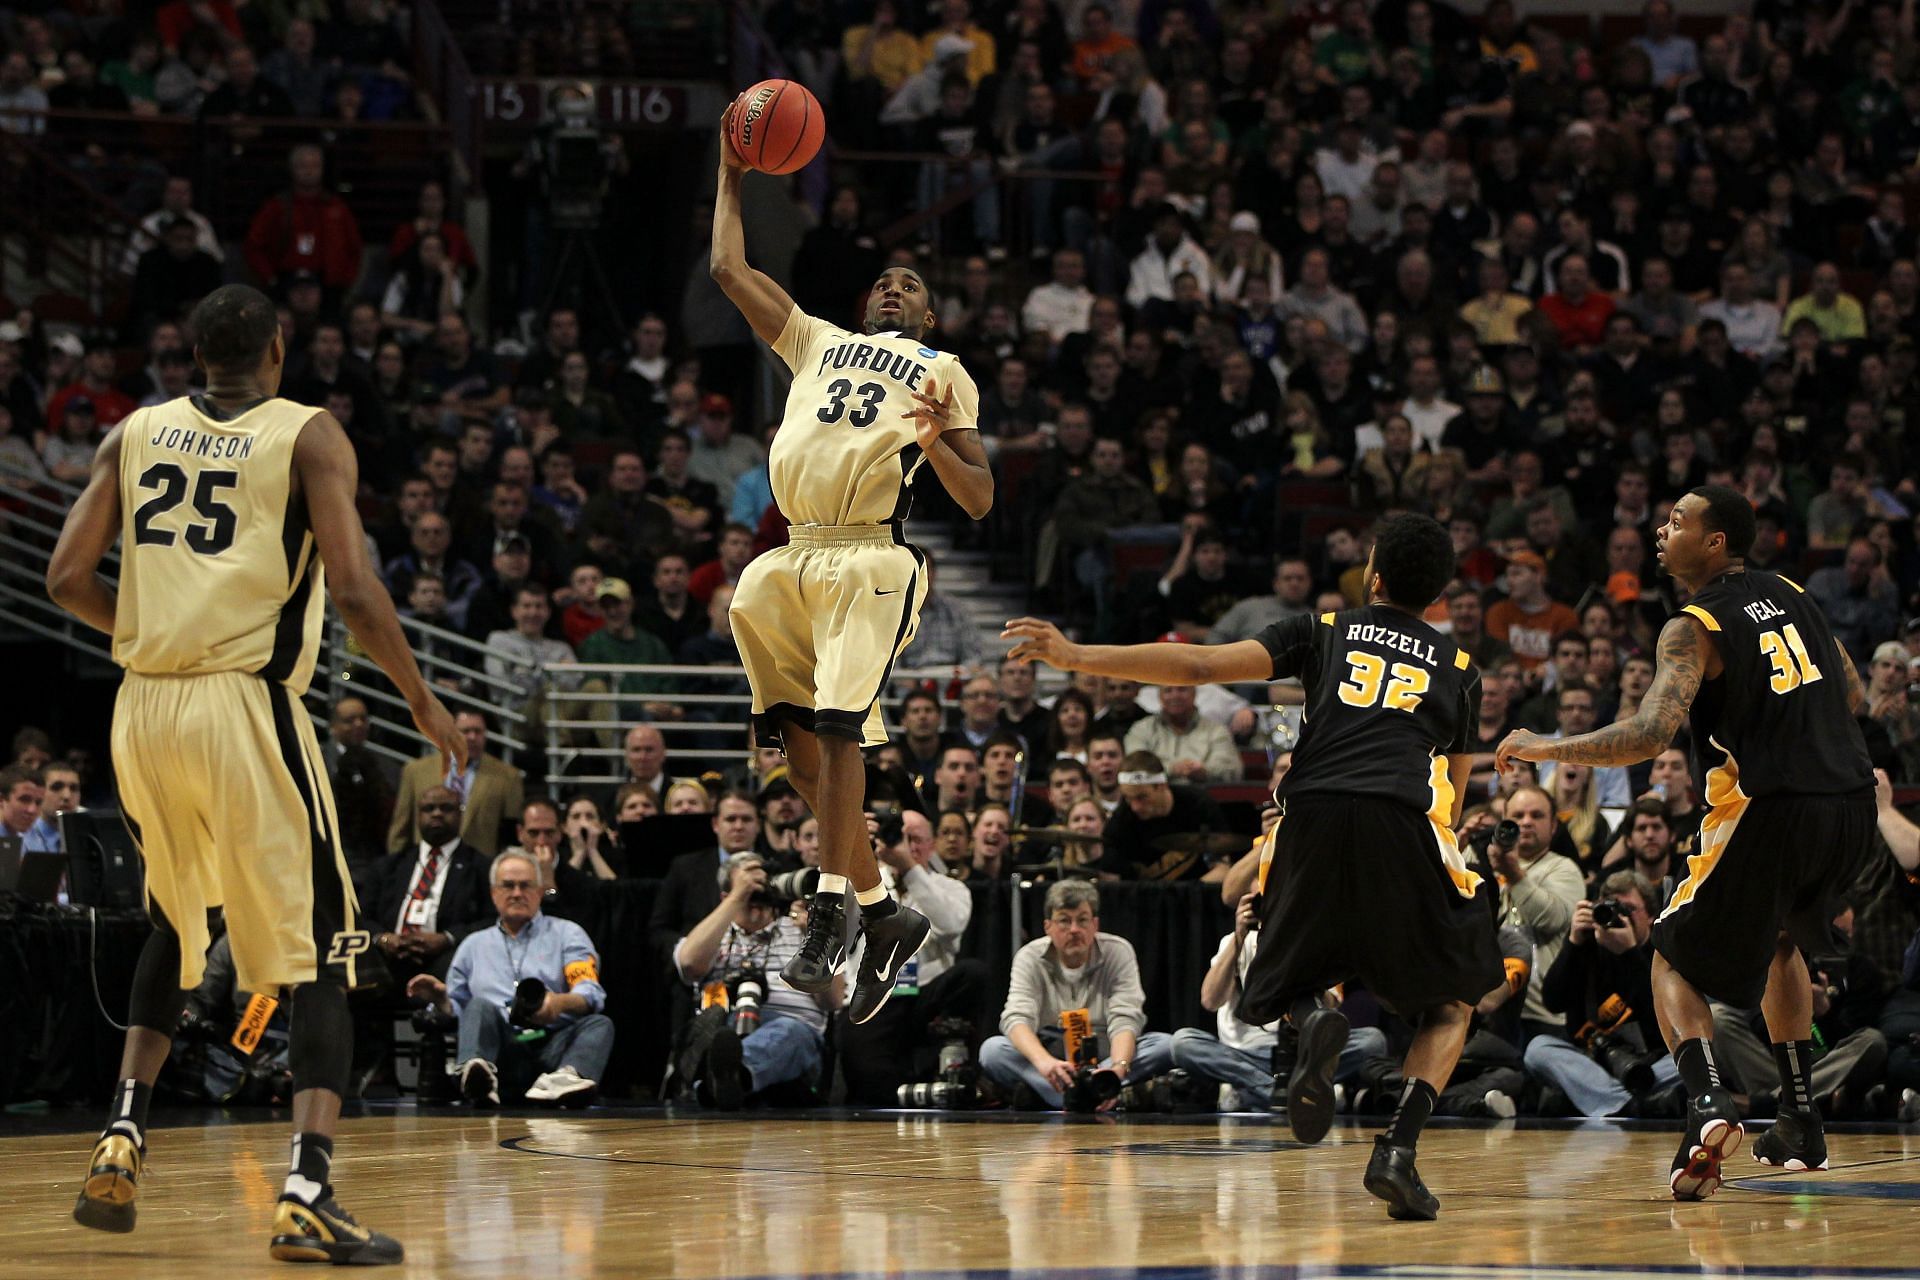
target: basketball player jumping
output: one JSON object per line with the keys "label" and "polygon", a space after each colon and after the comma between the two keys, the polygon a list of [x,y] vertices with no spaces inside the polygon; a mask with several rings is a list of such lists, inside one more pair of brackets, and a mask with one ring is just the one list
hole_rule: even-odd
{"label": "basketball player jumping", "polygon": [[858,334],[801,312],[777,282],[746,264],[739,192],[746,167],[733,149],[723,117],[710,273],[752,326],[793,372],[782,424],[771,449],[770,476],[775,503],[791,523],[789,545],[756,558],[741,576],[729,613],[749,683],[759,741],[783,747],[793,783],[819,819],[822,871],[801,950],[782,975],[790,986],[809,994],[827,991],[845,956],[845,891],[854,890],[865,945],[849,1006],[851,1020],[864,1024],[888,1001],[900,970],[924,942],[930,926],[922,915],[893,901],[881,883],[864,816],[865,776],[860,747],[888,741],[878,705],[896,658],[913,637],[927,588],[924,556],[903,537],[912,481],[925,461],[967,514],[978,520],[992,507],[993,479],[977,429],[978,390],[956,358],[924,345],[936,322],[924,280],[908,267],[889,268],[871,285],[863,329]]}
{"label": "basketball player jumping", "polygon": [[[1405,1085],[1387,1132],[1377,1138],[1364,1183],[1395,1218],[1434,1219],[1439,1205],[1415,1170],[1415,1143],[1463,1050],[1472,1004],[1503,982],[1491,904],[1459,853],[1452,828],[1459,822],[1477,718],[1480,680],[1466,653],[1421,619],[1453,575],[1454,553],[1447,531],[1426,515],[1398,515],[1380,521],[1364,576],[1370,603],[1362,608],[1284,620],[1252,639],[1214,647],[1186,645],[1085,646],[1068,642],[1053,625],[1027,617],[1010,622],[1002,636],[1016,642],[1010,657],[1108,677],[1162,684],[1240,683],[1300,677],[1308,711],[1292,767],[1277,792],[1283,815],[1263,854],[1260,875],[1262,944],[1247,976],[1237,1016],[1256,1025],[1287,1015],[1299,1030],[1299,1051],[1287,1093],[1289,1122],[1297,1139],[1317,1143],[1332,1124],[1334,1069],[1348,1032],[1345,1016],[1319,1002],[1325,989],[1355,977],[1419,1027],[1404,1066]],[[1156,775],[1121,779],[1145,784],[1166,779]]]}
{"label": "basketball player jumping", "polygon": [[1826,1169],[1826,1143],[1810,1088],[1812,1010],[1810,977],[1801,949],[1825,944],[1840,895],[1870,858],[1877,814],[1869,756],[1853,713],[1866,699],[1858,674],[1815,603],[1790,579],[1743,564],[1756,532],[1753,509],[1742,493],[1708,485],[1683,496],[1658,534],[1658,561],[1689,594],[1687,604],[1661,630],[1655,680],[1633,718],[1560,741],[1517,730],[1499,746],[1498,757],[1616,766],[1648,759],[1666,748],[1690,714],[1692,748],[1709,769],[1699,850],[1653,928],[1653,985],[1657,1017],[1691,1099],[1687,1132],[1672,1163],[1670,1186],[1676,1200],[1704,1200],[1720,1186],[1722,1161],[1739,1148],[1744,1132],[1729,1092],[1721,1083],[1711,1048],[1712,1020],[1704,995],[1744,1008],[1761,1004],[1783,1085],[1778,1119],[1753,1145],[1759,1161],[1792,1169]]}
{"label": "basketball player jumping", "polygon": [[[145,1152],[149,1101],[191,989],[202,980],[211,909],[223,906],[240,989],[281,995],[290,1009],[294,1136],[290,1169],[276,1207],[270,1254],[284,1262],[400,1263],[401,1245],[358,1224],[336,1200],[329,1178],[333,1137],[351,1057],[347,995],[371,936],[359,926],[328,778],[302,698],[315,668],[327,589],[352,631],[406,699],[418,728],[457,767],[464,767],[465,745],[449,714],[423,681],[370,557],[356,505],[357,459],[343,428],[330,414],[276,398],[286,356],[273,303],[256,289],[230,284],[205,297],[190,320],[208,390],[133,413],[106,436],[53,554],[46,579],[51,598],[82,621],[113,636],[112,656],[126,671],[114,712],[111,751],[124,814],[143,855],[152,931],[135,970],[118,1092],[73,1211],[80,1224],[111,1232],[132,1231]],[[126,524],[117,590],[96,574]]]}

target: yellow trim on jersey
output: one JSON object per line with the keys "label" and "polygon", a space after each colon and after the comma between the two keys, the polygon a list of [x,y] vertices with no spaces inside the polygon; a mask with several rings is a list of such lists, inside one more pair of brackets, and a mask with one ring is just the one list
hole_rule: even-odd
{"label": "yellow trim on jersey", "polygon": [[1277,834],[1285,815],[1284,805],[1280,810],[1280,818],[1263,838],[1256,883],[1256,892],[1264,893],[1277,842]]}
{"label": "yellow trim on jersey", "polygon": [[1470,656],[1466,650],[1461,649],[1456,652],[1454,663],[1455,667],[1460,670],[1467,670],[1471,664],[1471,660]]}
{"label": "yellow trim on jersey", "polygon": [[1804,594],[1805,590],[1795,581],[1782,575],[1776,574],[1780,579],[1799,593]]}
{"label": "yellow trim on jersey", "polygon": [[1697,605],[1690,604],[1683,607],[1680,612],[1691,615],[1703,624],[1708,631],[1717,633],[1721,631],[1720,625],[1705,609]]}
{"label": "yellow trim on jersey", "polygon": [[1319,620],[1324,624],[1330,626],[1334,625],[1335,612],[1326,612],[1319,615]]}
{"label": "yellow trim on jersey", "polygon": [[1687,858],[1687,876],[1676,888],[1672,899],[1659,918],[1664,919],[1691,901],[1716,866],[1750,803],[1750,799],[1740,787],[1738,766],[1731,754],[1714,739],[1710,743],[1725,754],[1724,762],[1708,772],[1706,798],[1710,810],[1702,819],[1698,852]]}
{"label": "yellow trim on jersey", "polygon": [[1446,757],[1436,752],[1432,755],[1429,778],[1431,802],[1427,815],[1438,843],[1444,868],[1456,891],[1464,898],[1473,898],[1481,882],[1481,876],[1467,868],[1450,825],[1455,799]]}

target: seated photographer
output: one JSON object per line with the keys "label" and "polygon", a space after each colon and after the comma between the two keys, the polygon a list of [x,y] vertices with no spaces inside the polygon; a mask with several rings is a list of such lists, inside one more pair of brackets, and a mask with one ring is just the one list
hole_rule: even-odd
{"label": "seated photographer", "polygon": [[1504,796],[1504,819],[1493,826],[1484,845],[1484,859],[1499,880],[1500,923],[1523,929],[1535,947],[1531,980],[1521,1012],[1521,1025],[1526,1036],[1547,1032],[1566,1035],[1566,1017],[1546,1004],[1544,997],[1545,974],[1566,944],[1572,913],[1585,892],[1585,881],[1576,862],[1550,850],[1556,830],[1554,806],[1548,793],[1533,783],[1520,783]]}
{"label": "seated photographer", "polygon": [[1523,1060],[1528,1071],[1561,1089],[1578,1113],[1587,1117],[1679,1115],[1685,1099],[1672,1087],[1679,1078],[1677,1066],[1665,1047],[1654,1012],[1651,972],[1652,886],[1634,870],[1622,870],[1604,879],[1599,902],[1580,900],[1574,906],[1567,941],[1551,964],[1541,988],[1546,1008],[1566,1016],[1569,1034],[1541,1033],[1527,1042]]}
{"label": "seated photographer", "polygon": [[718,874],[721,901],[674,946],[673,963],[701,1010],[674,1062],[674,1075],[681,1085],[691,1084],[700,1103],[724,1110],[737,1109],[747,1097],[786,1082],[816,1080],[822,1066],[827,1017],[845,1001],[845,972],[836,976],[831,990],[812,997],[787,985],[781,973],[802,945],[803,930],[787,912],[788,901],[804,900],[812,885],[788,882],[788,898],[782,901],[769,891],[769,878],[761,857],[749,851],[733,854]]}
{"label": "seated photographer", "polygon": [[[969,1024],[968,1042],[978,1043],[989,979],[988,967],[980,960],[958,958],[958,951],[972,914],[973,894],[961,883],[935,870],[934,830],[927,817],[916,810],[906,810],[890,823],[870,820],[883,884],[900,901],[926,915],[932,929],[920,951],[900,971],[891,998],[864,1024],[843,1023],[840,1029],[841,1066],[851,1102],[892,1107],[902,1084],[935,1077],[941,1040],[933,1025],[958,1020]],[[850,958],[857,972],[858,954]]]}
{"label": "seated photographer", "polygon": [[[1259,942],[1258,894],[1248,892],[1238,901],[1233,932],[1225,936],[1201,986],[1201,1006],[1217,1015],[1217,1035],[1195,1028],[1184,1028],[1173,1035],[1171,1051],[1173,1065],[1199,1080],[1221,1084],[1221,1111],[1264,1110],[1278,1101],[1274,1096],[1276,1063],[1291,1064],[1295,1056],[1279,1048],[1282,1033],[1297,1041],[1297,1029],[1280,1021],[1257,1026],[1240,1020],[1235,1012],[1247,967],[1251,964]],[[1370,1059],[1388,1054],[1387,1038],[1377,1027],[1352,1027],[1333,1076],[1337,1083],[1352,1079]]]}
{"label": "seated photographer", "polygon": [[1233,829],[1221,810],[1203,790],[1171,782],[1160,757],[1149,751],[1133,751],[1122,760],[1119,780],[1123,803],[1109,818],[1103,837],[1103,857],[1096,870],[1126,879],[1169,881],[1199,879],[1215,882],[1228,873],[1225,861],[1211,866],[1205,858],[1191,851],[1164,851],[1154,848],[1155,841],[1168,836],[1189,836],[1200,832],[1229,833]]}
{"label": "seated photographer", "polygon": [[408,994],[458,1018],[459,1088],[469,1106],[496,1106],[503,1099],[584,1105],[602,1077],[614,1042],[614,1023],[602,1012],[606,994],[598,979],[598,960],[591,940],[578,923],[542,915],[540,869],[529,854],[508,851],[494,858],[489,875],[498,926],[470,934],[455,952],[446,982],[423,972],[409,983]]}
{"label": "seated photographer", "polygon": [[[1145,1031],[1144,995],[1134,949],[1125,939],[1099,931],[1098,892],[1090,882],[1065,879],[1050,886],[1045,897],[1046,937],[1026,944],[1015,956],[1008,995],[999,1020],[1000,1033],[980,1046],[982,1073],[1015,1097],[1024,1085],[1046,1108],[1082,1111],[1113,1109],[1122,1085],[1155,1077],[1172,1067],[1171,1035]],[[1065,1016],[1085,1024],[1088,1034],[1070,1046]]]}
{"label": "seated photographer", "polygon": [[[1877,1025],[1888,996],[1886,977],[1870,958],[1852,948],[1854,910],[1850,904],[1833,920],[1833,954],[1805,957],[1811,981],[1814,1056],[1809,1083],[1811,1099],[1826,1118],[1846,1118],[1860,1112],[1867,1092],[1887,1078],[1889,1042]],[[1783,1076],[1778,1060],[1791,1046],[1770,1043],[1762,1012],[1711,1001],[1716,1055],[1729,1088],[1754,1100],[1778,1100]]]}

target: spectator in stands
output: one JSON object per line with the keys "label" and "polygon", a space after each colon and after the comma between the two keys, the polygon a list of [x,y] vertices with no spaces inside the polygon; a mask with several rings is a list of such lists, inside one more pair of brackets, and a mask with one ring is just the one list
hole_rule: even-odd
{"label": "spectator in stands", "polygon": [[323,747],[323,758],[333,789],[343,849],[355,872],[384,858],[388,852],[386,838],[392,814],[398,767],[368,749],[371,721],[367,701],[354,695],[337,699],[330,711],[328,743]]}
{"label": "spectator in stands", "polygon": [[562,305],[548,311],[541,336],[522,362],[516,377],[516,385],[552,390],[556,385],[564,362],[568,356],[581,350],[579,315],[574,308]]}
{"label": "spectator in stands", "polygon": [[1139,309],[1154,299],[1169,304],[1176,300],[1175,280],[1182,274],[1191,275],[1200,294],[1209,297],[1212,291],[1211,265],[1204,251],[1187,233],[1179,212],[1170,205],[1163,205],[1152,214],[1152,232],[1147,244],[1132,261],[1125,295],[1128,305]]}
{"label": "spectator in stands", "polygon": [[933,780],[937,796],[928,797],[940,811],[956,810],[971,814],[978,806],[981,775],[979,757],[974,748],[964,743],[950,741],[942,753],[940,763]]}
{"label": "spectator in stands", "polygon": [[1563,349],[1578,357],[1590,356],[1603,340],[1606,324],[1617,306],[1610,296],[1593,288],[1587,258],[1577,253],[1569,253],[1560,260],[1555,274],[1556,290],[1545,295],[1539,302],[1540,312],[1552,326]]}
{"label": "spectator in stands", "polygon": [[380,953],[398,990],[404,990],[413,976],[422,972],[445,978],[456,947],[467,936],[492,924],[495,916],[488,894],[488,856],[460,837],[462,803],[456,792],[437,784],[422,791],[416,804],[415,825],[420,837],[416,848],[403,848],[382,859],[369,870],[364,906],[367,920],[373,928],[373,945]]}
{"label": "spectator in stands", "polygon": [[915,637],[899,657],[897,665],[906,671],[945,667],[973,673],[986,665],[986,651],[977,626],[951,597],[937,589],[934,558],[928,554],[925,563],[927,586]]}
{"label": "spectator in stands", "polygon": [[560,359],[549,397],[554,424],[564,438],[572,442],[624,439],[630,434],[612,395],[590,384],[591,368],[586,353],[576,350],[567,353]]}
{"label": "spectator in stands", "polygon": [[436,231],[419,236],[410,257],[397,262],[384,291],[380,308],[382,325],[405,341],[418,344],[437,332],[441,317],[460,312],[466,300],[460,276],[447,254],[445,242]]}
{"label": "spectator in stands", "polygon": [[1856,533],[1864,531],[1870,515],[1867,496],[1861,487],[1868,467],[1866,460],[1857,454],[1844,453],[1830,464],[1828,489],[1813,496],[1806,509],[1807,545],[1811,548],[1844,548]]}
{"label": "spectator in stands", "polygon": [[1091,1059],[1126,1082],[1147,1080],[1171,1067],[1171,1037],[1145,1031],[1144,994],[1133,949],[1126,940],[1099,930],[1099,893],[1086,881],[1062,880],[1049,887],[1046,896],[1046,937],[1027,944],[1015,957],[1010,989],[999,1019],[1000,1033],[980,1046],[982,1073],[1013,1095],[1017,1106],[1029,1095],[1047,1109],[1062,1109],[1078,1065],[1059,1056],[1067,1051],[1060,1015],[1068,1009],[1084,1009],[1099,1047],[1090,1049]]}
{"label": "spectator in stands", "polygon": [[44,133],[46,126],[44,115],[51,108],[48,96],[35,81],[34,72],[25,54],[15,49],[0,60],[0,128],[15,134],[36,135]]}
{"label": "spectator in stands", "polygon": [[938,768],[947,740],[943,727],[944,711],[937,696],[928,689],[914,688],[903,695],[900,706],[899,735],[895,740],[902,748],[905,770],[924,794]]}
{"label": "spectator in stands", "polygon": [[1512,651],[1529,673],[1541,671],[1551,656],[1552,638],[1562,633],[1578,630],[1578,617],[1569,606],[1551,598],[1546,591],[1547,563],[1537,553],[1527,549],[1511,555],[1506,572],[1507,598],[1494,605],[1486,614],[1486,633]]}
{"label": "spectator in stands", "polygon": [[894,94],[926,61],[918,41],[900,26],[897,0],[877,0],[872,9],[872,22],[848,24],[842,39],[842,62],[849,80],[856,84],[871,80],[886,94]]}
{"label": "spectator in stands", "polygon": [[40,820],[44,799],[44,776],[40,769],[16,762],[0,769],[0,833],[22,838],[23,846]]}
{"label": "spectator in stands", "polygon": [[1093,590],[1097,610],[1104,618],[1113,584],[1108,549],[1110,531],[1128,526],[1158,523],[1159,509],[1150,490],[1139,480],[1125,471],[1125,455],[1118,440],[1100,439],[1091,446],[1091,472],[1069,482],[1060,493],[1053,510],[1053,524],[1061,551],[1080,584]]}
{"label": "spectator in stands", "polygon": [[840,1047],[850,1100],[865,1105],[894,1105],[899,1084],[937,1076],[940,1041],[932,1027],[938,1020],[956,1018],[968,1025],[965,1037],[970,1044],[978,1040],[990,980],[985,963],[958,954],[972,914],[973,896],[965,886],[936,870],[934,829],[927,816],[910,808],[901,815],[901,837],[894,842],[875,841],[883,881],[898,898],[926,915],[933,929],[922,949],[902,972],[893,995],[877,1016],[862,1025],[844,1024],[840,1031]]}
{"label": "spectator in stands", "polygon": [[[607,994],[599,982],[598,957],[592,940],[578,924],[542,914],[541,871],[528,853],[510,853],[494,858],[489,875],[499,928],[475,931],[457,949],[445,983],[426,973],[411,980],[407,993],[459,1019],[460,1092],[467,1104],[478,1109],[521,1098],[540,1103],[581,1105],[593,1095],[611,1054],[615,1026],[602,1012]],[[507,1019],[521,980],[539,978],[548,992],[528,1020],[547,1034],[537,1039],[523,1038]]]}
{"label": "spectator in stands", "polygon": [[299,270],[312,270],[335,298],[356,284],[361,271],[362,239],[357,220],[343,199],[323,186],[324,154],[318,146],[301,143],[289,151],[290,190],[269,198],[255,215],[246,236],[245,251],[248,267],[268,288],[281,284],[284,278]]}
{"label": "spectator in stands", "polygon": [[621,417],[642,435],[643,443],[653,440],[668,412],[667,382],[672,365],[666,354],[668,328],[664,319],[652,312],[646,312],[636,321],[631,336],[631,357],[614,378],[613,392]]}
{"label": "spectator in stands", "polygon": [[[597,589],[598,602],[606,622],[581,642],[578,650],[579,662],[591,664],[672,665],[674,656],[658,636],[635,625],[633,596],[629,584],[618,578],[603,578]],[[680,708],[660,696],[677,692],[680,684],[674,677],[628,674],[619,676],[613,690],[623,698],[637,700],[620,704],[619,716],[627,718],[643,714],[648,720],[679,719]],[[631,744],[633,733],[645,730],[658,737],[657,731],[639,725],[627,735]]]}
{"label": "spectator in stands", "polygon": [[[514,626],[511,631],[496,631],[487,635],[485,666],[488,676],[511,683],[523,704],[557,678],[548,676],[544,668],[549,664],[574,662],[576,656],[568,645],[545,635],[552,613],[545,589],[533,582],[521,586],[515,598],[512,611]],[[567,688],[577,682],[577,677],[567,676],[557,681]]]}
{"label": "spectator in stands", "polygon": [[743,525],[729,524],[722,530],[715,557],[693,572],[689,580],[688,593],[703,606],[708,603],[717,588],[736,586],[741,574],[754,555],[753,532]]}
{"label": "spectator in stands", "polygon": [[243,43],[228,49],[224,62],[226,74],[224,82],[202,100],[198,113],[202,121],[218,120],[280,118],[294,115],[294,105],[285,90],[271,79],[260,74],[259,64],[251,48]]}
{"label": "spectator in stands", "polygon": [[1839,266],[1831,262],[1823,262],[1815,266],[1811,274],[1809,292],[1793,301],[1782,320],[1783,327],[1789,332],[1800,319],[1809,319],[1815,324],[1824,343],[1839,343],[1863,339],[1867,336],[1864,313],[1858,299],[1841,291]]}
{"label": "spectator in stands", "polygon": [[1050,282],[1036,286],[1030,291],[1022,308],[1021,320],[1026,332],[1044,332],[1055,349],[1070,335],[1086,332],[1095,295],[1085,284],[1086,268],[1084,256],[1076,249],[1059,249],[1052,255],[1052,278]]}
{"label": "spectator in stands", "polygon": [[[1555,707],[1553,731],[1548,736],[1556,739],[1590,732],[1596,725],[1597,694],[1584,683],[1570,682],[1564,678],[1553,693],[1541,697],[1550,699]],[[1599,806],[1610,809],[1626,808],[1631,801],[1632,795],[1628,768],[1622,766],[1603,766],[1592,769]],[[1556,767],[1539,767],[1535,773],[1543,787],[1551,787]],[[1572,648],[1572,641],[1564,636],[1555,640],[1556,653],[1563,643]],[[1583,639],[1579,645],[1582,667],[1585,663],[1586,645]]]}
{"label": "spectator in stands", "polygon": [[424,570],[439,574],[445,587],[448,613],[454,629],[464,628],[467,609],[481,582],[479,572],[471,563],[450,554],[452,527],[446,516],[428,510],[415,518],[409,535],[409,550],[386,564],[382,576],[396,601],[405,599],[410,591],[413,577]]}
{"label": "spectator in stands", "polygon": [[1780,309],[1771,302],[1755,296],[1750,268],[1742,260],[1730,260],[1720,267],[1720,296],[1701,305],[1698,313],[1702,321],[1715,321],[1724,326],[1726,336],[1734,351],[1752,360],[1762,361],[1780,353],[1785,347]]}
{"label": "spectator in stands", "polygon": [[48,762],[41,768],[42,796],[40,815],[23,837],[22,851],[59,854],[65,852],[59,820],[61,815],[82,810],[80,773],[67,761]]}
{"label": "spectator in stands", "polygon": [[1170,777],[1193,784],[1235,781],[1241,776],[1242,770],[1238,752],[1225,726],[1198,714],[1195,705],[1195,690],[1190,686],[1164,686],[1159,689],[1160,711],[1136,722],[1125,734],[1128,753],[1153,753],[1163,764]]}
{"label": "spectator in stands", "polygon": [[1253,637],[1270,625],[1309,612],[1312,583],[1311,569],[1305,559],[1291,556],[1276,560],[1270,595],[1241,598],[1206,630],[1205,643],[1223,644]]}
{"label": "spectator in stands", "polygon": [[434,399],[422,402],[415,412],[415,425],[418,430],[452,433],[463,430],[466,424],[488,425],[508,402],[509,390],[500,379],[491,353],[475,345],[469,325],[458,312],[442,311],[434,327],[434,348],[425,354],[416,371],[422,394],[432,392]]}
{"label": "spectator in stands", "polygon": [[469,843],[490,857],[499,850],[502,827],[520,813],[524,805],[524,784],[521,771],[486,752],[490,727],[489,714],[478,710],[460,710],[455,721],[467,743],[469,755],[465,770],[450,778],[444,771],[442,758],[438,753],[413,760],[402,770],[387,845],[390,850],[404,849],[420,838],[415,823],[417,800],[432,785],[447,784],[464,797],[460,834]]}
{"label": "spectator in stands", "polygon": [[165,229],[176,219],[185,218],[195,229],[195,247],[220,263],[225,263],[224,249],[210,221],[193,206],[193,186],[191,177],[170,174],[163,185],[160,207],[143,217],[129,239],[127,249],[122,258],[122,269],[129,274],[136,272],[141,255],[159,246]]}
{"label": "spectator in stands", "polygon": [[606,487],[587,502],[582,521],[588,550],[605,564],[625,565],[629,556],[656,557],[656,571],[660,558],[666,556],[674,541],[672,518],[664,504],[645,492],[647,474],[645,462],[637,450],[621,449],[612,456]]}
{"label": "spectator in stands", "polygon": [[1160,848],[1158,842],[1170,836],[1191,837],[1200,832],[1225,833],[1231,830],[1219,808],[1204,791],[1184,783],[1172,783],[1162,758],[1150,751],[1130,749],[1118,767],[1117,782],[1123,804],[1113,810],[1103,834],[1103,856],[1095,869],[1106,875],[1145,880],[1219,879],[1230,860],[1189,848]]}
{"label": "spectator in stands", "polygon": [[1019,739],[1028,755],[1030,776],[1043,778],[1046,761],[1043,757],[1051,718],[1049,710],[1037,703],[1035,696],[1035,670],[1032,665],[1003,659],[998,668],[998,690],[1000,697],[997,717],[999,726]]}
{"label": "spectator in stands", "polygon": [[117,350],[111,341],[100,335],[87,339],[82,348],[82,361],[77,379],[55,390],[46,401],[46,421],[55,432],[62,428],[66,405],[75,398],[86,398],[90,403],[98,428],[103,431],[116,425],[138,406],[116,385],[117,369]]}
{"label": "spectator in stands", "polygon": [[1370,338],[1367,324],[1353,296],[1334,286],[1331,279],[1329,258],[1323,249],[1309,249],[1300,256],[1297,282],[1280,298],[1276,311],[1284,322],[1295,317],[1320,321],[1326,325],[1330,339],[1354,353],[1364,350]]}
{"label": "spectator in stands", "polygon": [[1869,665],[1874,646],[1895,634],[1899,623],[1898,590],[1884,567],[1882,551],[1867,538],[1861,537],[1848,542],[1843,563],[1819,569],[1807,578],[1806,589],[1826,613],[1835,636],[1859,668]]}
{"label": "spectator in stands", "polygon": [[1549,1032],[1566,1035],[1565,1005],[1549,1006],[1544,993],[1545,979],[1566,943],[1576,906],[1584,897],[1586,885],[1576,862],[1550,850],[1556,823],[1551,796],[1539,787],[1528,783],[1512,790],[1507,796],[1504,816],[1518,828],[1515,844],[1506,847],[1490,841],[1485,850],[1486,861],[1499,879],[1500,922],[1524,930],[1534,943],[1534,965],[1520,1019],[1528,1036]]}
{"label": "spectator in stands", "polygon": [[64,401],[62,420],[55,434],[49,436],[42,448],[41,459],[47,473],[57,480],[72,485],[84,485],[91,472],[93,459],[100,440],[95,404],[87,394],[74,394]]}
{"label": "spectator in stands", "polygon": [[763,462],[766,456],[756,440],[735,433],[734,407],[729,397],[715,393],[701,399],[698,431],[693,436],[689,470],[695,477],[714,485],[723,505],[730,504],[737,479]]}
{"label": "spectator in stands", "polygon": [[716,984],[731,988],[749,968],[759,974],[764,988],[757,1026],[736,1028],[726,1005],[707,1006],[694,1021],[685,1046],[675,1059],[675,1077],[705,1105],[722,1110],[736,1110],[748,1096],[791,1082],[815,1083],[822,1066],[827,1019],[845,999],[845,976],[837,977],[831,989],[811,997],[788,986],[780,971],[800,950],[801,928],[766,890],[767,871],[757,853],[745,852],[725,860],[718,874],[725,895],[673,945],[674,971],[693,999]]}

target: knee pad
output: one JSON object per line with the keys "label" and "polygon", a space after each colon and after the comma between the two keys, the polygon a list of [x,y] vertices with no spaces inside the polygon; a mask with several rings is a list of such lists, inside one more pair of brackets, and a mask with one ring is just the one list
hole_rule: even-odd
{"label": "knee pad", "polygon": [[180,986],[182,954],[179,936],[155,903],[151,912],[155,928],[144,944],[135,969],[129,1000],[128,1026],[158,1031],[170,1038],[176,1033],[190,993]]}

